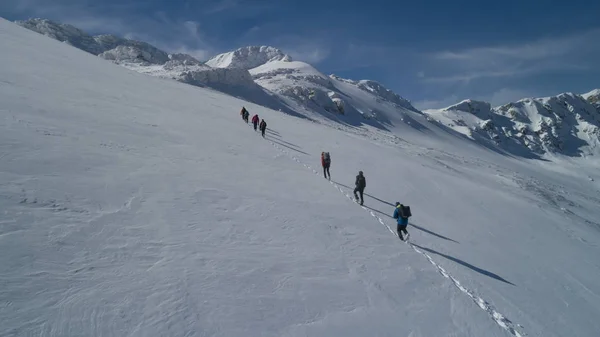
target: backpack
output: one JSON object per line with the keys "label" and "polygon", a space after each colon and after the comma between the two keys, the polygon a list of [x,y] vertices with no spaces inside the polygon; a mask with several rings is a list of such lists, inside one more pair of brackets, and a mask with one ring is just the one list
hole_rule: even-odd
{"label": "backpack", "polygon": [[329,152],[325,152],[324,155],[324,161],[326,164],[330,164],[331,161]]}
{"label": "backpack", "polygon": [[411,209],[410,211],[410,206],[405,205],[401,204],[400,207],[400,216],[403,218],[408,218],[412,216]]}

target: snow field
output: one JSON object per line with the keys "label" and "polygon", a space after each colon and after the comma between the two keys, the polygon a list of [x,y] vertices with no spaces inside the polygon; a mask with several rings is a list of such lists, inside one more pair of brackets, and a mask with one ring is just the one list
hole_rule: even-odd
{"label": "snow field", "polygon": [[[217,335],[221,336],[322,334],[377,335],[393,331],[408,334],[415,329],[429,335],[489,325],[471,322],[467,312],[451,313],[447,304],[451,299],[433,270],[422,267],[422,262],[391,245],[373,245],[387,238],[363,224],[367,217],[334,196],[319,180],[308,179],[302,168],[273,151],[272,147],[240,122],[238,112],[242,102],[217,93],[133,73],[47,39],[2,23],[3,43],[8,49],[3,55],[2,78],[10,81],[2,83],[2,139],[0,243],[2,247],[0,274],[3,284],[0,296],[5,304],[0,310],[1,336],[41,335],[60,336],[71,335]],[[434,327],[400,324],[397,316],[416,322],[426,322],[431,314],[440,323]],[[426,278],[426,285],[443,296],[431,300],[429,291],[407,291]],[[287,119],[265,110],[267,121],[276,125]],[[32,52],[47,47],[50,55]]]}
{"label": "snow field", "polygon": [[[547,163],[514,160],[493,152],[469,147],[440,131],[400,127],[390,130],[404,140],[397,143],[380,141],[389,137],[372,129],[346,125],[339,129],[295,118],[213,91],[135,73],[0,20],[0,38],[4,47],[0,57],[0,228],[0,302],[0,336],[49,335],[306,336],[340,335],[355,336],[519,336],[593,336],[598,327],[598,229],[594,223],[599,189],[587,179],[595,172],[592,165],[578,172],[564,162],[559,169]],[[366,172],[365,209],[353,208],[321,179],[319,155],[324,149],[332,154],[332,183],[347,195],[358,169]],[[396,227],[391,217],[395,200],[412,206],[411,246],[401,245],[381,223]],[[238,112],[242,105],[268,122],[267,142],[242,123]],[[504,321],[499,312],[523,326]],[[417,123],[421,117],[407,113]]]}

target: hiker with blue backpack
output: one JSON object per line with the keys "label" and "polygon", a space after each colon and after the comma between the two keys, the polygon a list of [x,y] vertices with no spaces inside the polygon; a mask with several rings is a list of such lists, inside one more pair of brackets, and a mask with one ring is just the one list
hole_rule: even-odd
{"label": "hiker with blue backpack", "polygon": [[393,214],[393,218],[397,220],[397,232],[400,239],[404,241],[402,233],[403,231],[406,235],[406,242],[409,238],[409,234],[406,229],[408,224],[408,218],[412,215],[411,213],[410,206],[406,206],[396,201],[396,207]]}

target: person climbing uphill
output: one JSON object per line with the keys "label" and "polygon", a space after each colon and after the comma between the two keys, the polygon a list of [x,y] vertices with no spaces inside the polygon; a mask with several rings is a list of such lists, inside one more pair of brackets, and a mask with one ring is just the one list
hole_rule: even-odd
{"label": "person climbing uphill", "polygon": [[242,116],[242,118],[245,122],[246,120],[246,116],[245,118],[247,110],[246,111],[245,107],[242,107],[241,111],[240,112],[240,116]]}
{"label": "person climbing uphill", "polygon": [[259,126],[259,128],[261,132],[263,138],[265,137],[265,133],[267,125],[267,124],[263,118]]}
{"label": "person climbing uphill", "polygon": [[354,194],[355,200],[358,202],[359,199],[357,193],[358,191],[360,195],[360,205],[363,205],[364,202],[363,193],[366,186],[366,180],[363,174],[363,171],[359,171],[359,174],[356,176],[355,185],[356,186],[353,192]]}
{"label": "person climbing uphill", "polygon": [[329,152],[322,152],[321,157],[321,162],[323,169],[324,177],[327,179],[331,180],[331,178],[329,170],[331,162],[330,156]]}
{"label": "person climbing uphill", "polygon": [[410,206],[406,206],[396,201],[396,207],[393,214],[393,218],[397,220],[397,231],[398,235],[401,240],[405,241],[403,237],[402,232],[406,233],[406,241],[408,241],[410,235],[406,229],[408,224],[408,218],[412,215],[410,210]]}
{"label": "person climbing uphill", "polygon": [[243,120],[247,123],[249,122],[249,114],[248,110],[244,107],[242,107],[240,114],[241,115]]}
{"label": "person climbing uphill", "polygon": [[257,114],[255,114],[252,118],[252,123],[255,131],[257,130],[257,126],[259,121],[259,118]]}

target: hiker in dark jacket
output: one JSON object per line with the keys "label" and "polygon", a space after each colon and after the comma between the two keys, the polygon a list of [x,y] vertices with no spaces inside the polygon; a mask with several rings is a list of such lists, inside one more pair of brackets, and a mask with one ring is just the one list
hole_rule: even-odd
{"label": "hiker in dark jacket", "polygon": [[355,187],[354,191],[353,191],[355,199],[358,202],[359,199],[357,193],[358,191],[360,195],[360,205],[363,205],[364,202],[363,193],[366,186],[366,180],[364,176],[362,171],[359,171],[359,174],[356,176]]}
{"label": "hiker in dark jacket", "polygon": [[330,181],[330,174],[329,170],[331,162],[329,152],[322,152],[321,157],[321,163],[323,168],[324,176],[327,180],[327,177]]}
{"label": "hiker in dark jacket", "polygon": [[240,116],[241,116],[244,121],[245,119],[245,115],[246,111],[245,107],[242,107],[241,111],[240,112]]}
{"label": "hiker in dark jacket", "polygon": [[397,221],[397,232],[400,239],[404,241],[404,239],[402,233],[403,231],[406,235],[406,239],[408,240],[409,236],[409,234],[406,228],[407,228],[408,222],[408,214],[405,214],[406,212],[404,205],[403,205],[398,202],[396,202],[396,207],[393,214],[393,218],[398,220]]}
{"label": "hiker in dark jacket", "polygon": [[257,130],[257,126],[259,121],[259,118],[257,114],[256,114],[252,117],[252,121],[255,132]]}
{"label": "hiker in dark jacket", "polygon": [[267,125],[267,124],[263,118],[259,126],[260,132],[261,130],[262,137],[265,137],[265,133]]}
{"label": "hiker in dark jacket", "polygon": [[243,120],[247,123],[248,123],[248,121],[249,113],[245,107],[242,107],[242,109],[240,113],[240,116],[241,114]]}

